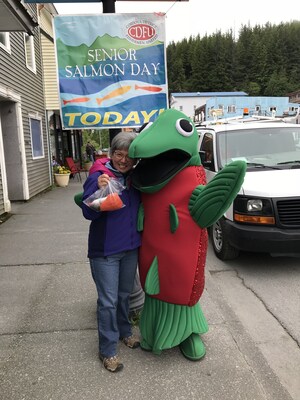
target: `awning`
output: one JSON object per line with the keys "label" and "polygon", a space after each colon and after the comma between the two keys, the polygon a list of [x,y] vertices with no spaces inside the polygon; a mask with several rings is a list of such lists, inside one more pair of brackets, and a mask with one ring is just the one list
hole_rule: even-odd
{"label": "awning", "polygon": [[0,32],[6,32],[21,31],[26,32],[29,34],[33,34],[33,30],[38,24],[33,15],[21,4],[20,0],[0,0]]}

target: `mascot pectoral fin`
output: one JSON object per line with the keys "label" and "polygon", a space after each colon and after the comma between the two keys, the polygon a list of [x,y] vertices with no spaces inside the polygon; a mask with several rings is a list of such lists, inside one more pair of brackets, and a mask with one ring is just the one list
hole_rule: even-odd
{"label": "mascot pectoral fin", "polygon": [[241,188],[244,178],[246,170],[246,163],[243,161],[234,161],[226,166],[205,186],[197,186],[192,193],[189,203],[189,210],[191,215],[194,220],[200,227],[205,228],[210,226],[218,220],[227,210]]}
{"label": "mascot pectoral fin", "polygon": [[147,274],[147,276],[145,282],[145,292],[149,295],[155,295],[159,294],[160,290],[159,282],[158,267],[158,263],[157,256],[156,256],[153,261]]}
{"label": "mascot pectoral fin", "polygon": [[74,200],[76,204],[77,205],[81,208],[82,207],[82,203],[83,199],[82,201],[83,196],[83,192],[81,192],[74,195]]}
{"label": "mascot pectoral fin", "polygon": [[138,212],[137,223],[137,230],[138,232],[142,232],[144,227],[144,209],[143,204],[140,204]]}

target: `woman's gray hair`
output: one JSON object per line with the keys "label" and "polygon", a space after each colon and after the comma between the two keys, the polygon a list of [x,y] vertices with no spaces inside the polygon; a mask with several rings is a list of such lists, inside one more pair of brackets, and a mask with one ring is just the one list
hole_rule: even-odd
{"label": "woman's gray hair", "polygon": [[137,137],[137,133],[135,132],[120,132],[112,140],[109,152],[110,156],[112,156],[115,151],[118,150],[128,150],[133,140]]}

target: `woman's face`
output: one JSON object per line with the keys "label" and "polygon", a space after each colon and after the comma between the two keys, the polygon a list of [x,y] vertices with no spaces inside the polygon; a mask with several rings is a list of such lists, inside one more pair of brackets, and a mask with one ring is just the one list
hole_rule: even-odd
{"label": "woman's face", "polygon": [[119,150],[115,150],[111,157],[112,163],[115,169],[124,174],[131,170],[134,166],[135,160],[128,157],[128,150],[121,149]]}

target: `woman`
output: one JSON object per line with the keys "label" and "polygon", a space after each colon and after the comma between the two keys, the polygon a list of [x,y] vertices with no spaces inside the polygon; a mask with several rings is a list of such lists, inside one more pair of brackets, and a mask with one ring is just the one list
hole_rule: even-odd
{"label": "woman", "polygon": [[83,203],[82,207],[84,218],[91,220],[88,243],[88,254],[92,275],[98,292],[97,309],[99,344],[99,356],[105,368],[113,373],[119,371],[124,367],[117,355],[117,347],[119,339],[130,348],[135,348],[139,346],[139,340],[132,334],[132,330],[128,315],[129,311],[129,298],[133,288],[137,265],[138,251],[140,244],[140,236],[137,230],[137,217],[140,200],[139,192],[130,185],[130,173],[133,168],[135,160],[128,158],[128,149],[136,134],[132,132],[121,132],[114,137],[111,144],[110,152],[111,158],[99,159],[92,166],[89,176],[84,184],[83,201],[101,187],[106,186],[111,178],[116,178],[126,187],[119,195],[125,206],[116,211],[100,211],[94,211]]}

